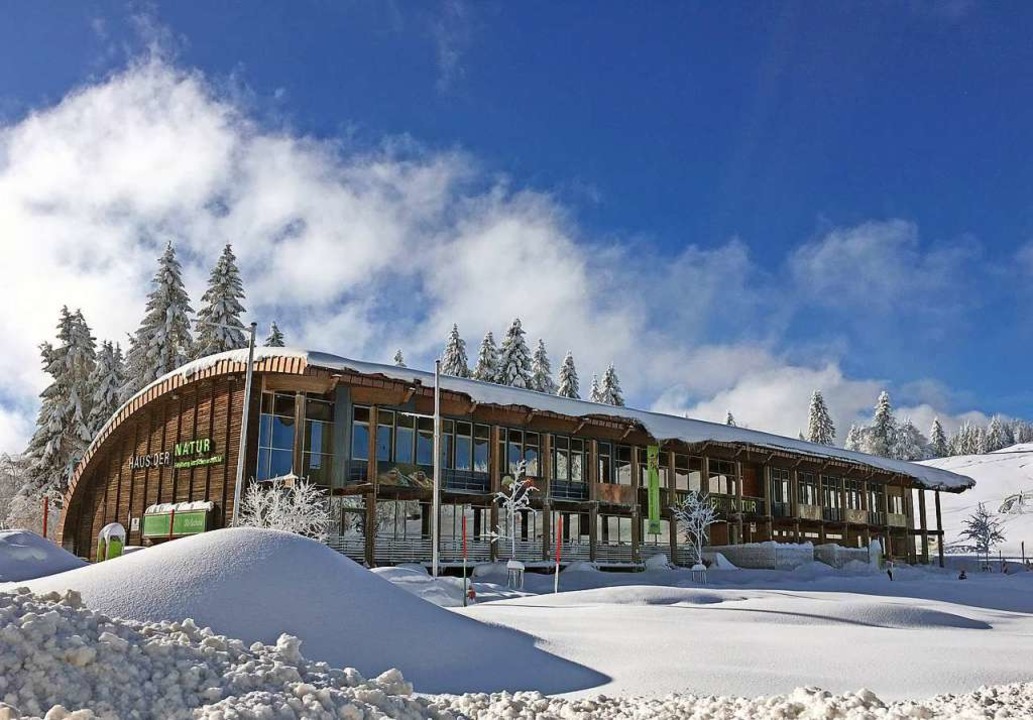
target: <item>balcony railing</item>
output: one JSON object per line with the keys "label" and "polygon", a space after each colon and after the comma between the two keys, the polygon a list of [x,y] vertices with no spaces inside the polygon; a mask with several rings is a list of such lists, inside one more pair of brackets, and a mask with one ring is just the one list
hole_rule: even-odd
{"label": "balcony railing", "polygon": [[870,511],[868,514],[868,524],[882,526],[886,524],[885,513],[881,512],[874,511]]}
{"label": "balcony railing", "polygon": [[442,481],[446,490],[459,493],[486,494],[490,492],[490,474],[473,471],[449,469],[442,469]]}
{"label": "balcony railing", "polygon": [[555,499],[562,500],[587,500],[589,496],[588,484],[583,482],[570,482],[566,481],[552,480],[550,483],[550,496]]}
{"label": "balcony railing", "polygon": [[772,516],[776,518],[787,518],[792,516],[792,504],[788,502],[772,502]]}
{"label": "balcony railing", "polygon": [[842,522],[842,510],[839,508],[824,507],[822,511],[823,519],[827,522]]}

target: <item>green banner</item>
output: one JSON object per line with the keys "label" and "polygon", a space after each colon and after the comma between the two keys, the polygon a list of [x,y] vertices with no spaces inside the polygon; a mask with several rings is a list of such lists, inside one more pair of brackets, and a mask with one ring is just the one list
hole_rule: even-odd
{"label": "green banner", "polygon": [[651,445],[647,447],[648,502],[648,534],[661,534],[661,514],[659,464],[659,446]]}
{"label": "green banner", "polygon": [[[145,514],[142,523],[142,537],[147,538],[158,538],[177,537],[195,534],[206,531],[207,525],[208,510],[192,510],[172,513],[165,513]],[[170,532],[170,522],[172,527]]]}

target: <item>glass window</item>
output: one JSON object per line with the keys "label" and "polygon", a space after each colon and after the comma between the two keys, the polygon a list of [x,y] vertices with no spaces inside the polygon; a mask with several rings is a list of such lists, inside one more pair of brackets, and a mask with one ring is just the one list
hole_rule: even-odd
{"label": "glass window", "polygon": [[554,439],[554,479],[564,482],[569,481],[569,447],[570,443],[569,438],[557,435]]}
{"label": "glass window", "polygon": [[781,503],[790,502],[790,471],[782,468],[770,468],[772,501]]}
{"label": "glass window", "polygon": [[489,456],[490,430],[487,425],[476,425],[474,429],[474,471],[486,473],[489,472]]}
{"label": "glass window", "polygon": [[351,458],[357,460],[368,460],[369,450],[369,407],[353,406],[353,416],[351,446]]}
{"label": "glass window", "polygon": [[455,425],[455,451],[454,468],[458,470],[472,470],[472,450],[473,446],[472,435],[472,427],[470,423],[464,422],[457,422]]}
{"label": "glass window", "polygon": [[599,473],[598,482],[607,483],[613,483],[612,445],[609,443],[604,443],[600,442],[598,445],[598,451]]}
{"label": "glass window", "polygon": [[526,463],[526,472],[528,476],[534,477],[538,477],[540,474],[538,462],[539,452],[539,437],[538,433],[528,432],[524,432],[524,453],[523,457]]}
{"label": "glass window", "polygon": [[582,439],[572,438],[570,442],[570,482],[585,483],[587,479],[584,475],[584,468],[587,463],[585,442]]}
{"label": "glass window", "polygon": [[806,472],[800,472],[798,475],[798,485],[799,503],[806,505],[819,505],[817,481],[812,473]]}
{"label": "glass window", "polygon": [[377,461],[391,461],[392,457],[394,412],[382,410],[378,412],[378,425],[376,437]]}
{"label": "glass window", "polygon": [[625,446],[617,446],[616,473],[617,477],[615,481],[619,484],[628,485],[632,485],[632,477],[631,458],[632,448]]}
{"label": "glass window", "polygon": [[[433,465],[434,461],[433,452],[434,421],[433,417],[420,417],[418,420],[418,427],[416,461],[419,465]],[[449,434],[442,431],[442,439],[449,437]],[[447,450],[444,457],[448,457]]]}
{"label": "glass window", "polygon": [[288,474],[293,470],[294,423],[294,396],[289,394],[275,393],[263,393],[261,403],[262,411],[259,422],[259,451],[256,477],[260,480]]}
{"label": "glass window", "polygon": [[709,469],[708,492],[715,494],[731,495],[735,494],[735,484],[736,480],[735,469],[735,462],[711,459],[709,460]]}

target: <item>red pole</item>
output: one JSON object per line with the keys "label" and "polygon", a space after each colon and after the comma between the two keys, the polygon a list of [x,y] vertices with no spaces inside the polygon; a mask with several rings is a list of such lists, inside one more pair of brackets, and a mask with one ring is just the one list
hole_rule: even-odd
{"label": "red pole", "polygon": [[44,495],[43,500],[43,515],[42,524],[43,536],[45,539],[48,535],[49,504],[49,496]]}

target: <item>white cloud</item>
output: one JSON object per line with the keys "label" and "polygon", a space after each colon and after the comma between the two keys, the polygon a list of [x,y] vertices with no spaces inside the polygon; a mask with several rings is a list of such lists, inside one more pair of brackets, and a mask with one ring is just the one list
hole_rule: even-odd
{"label": "white cloud", "polygon": [[[176,241],[191,296],[197,303],[210,267],[225,241],[234,243],[248,292],[247,308],[264,330],[275,318],[291,342],[363,359],[388,361],[399,346],[412,366],[427,366],[439,351],[452,322],[458,322],[472,356],[488,328],[500,337],[514,316],[520,316],[532,342],[543,336],[557,366],[565,350],[573,350],[584,385],[611,360],[618,365],[628,398],[639,404],[658,396],[657,407],[722,420],[727,409],[750,426],[795,435],[805,421],[807,399],[815,387],[823,388],[838,421],[873,404],[876,384],[844,379],[833,359],[817,368],[794,366],[778,354],[779,330],[793,308],[793,301],[757,267],[738,239],[713,248],[686,247],[674,257],[664,257],[642,242],[586,240],[562,206],[547,193],[510,189],[506,179],[486,179],[473,158],[457,152],[432,152],[405,138],[364,154],[348,153],[338,144],[261,126],[202,76],[151,57],[0,130],[0,265],[6,269],[6,304],[0,307],[0,333],[7,345],[0,359],[0,396],[12,399],[0,409],[0,448],[22,446],[32,425],[31,407],[42,384],[36,345],[52,335],[61,304],[82,308],[98,338],[122,339],[138,324],[156,259],[167,240]],[[940,261],[916,248],[913,227],[891,223],[839,231],[801,250],[792,261],[798,274],[858,294],[869,281],[893,295],[906,280],[886,259],[911,258],[919,268],[935,269]],[[839,272],[836,263],[850,260],[862,278]]]}

